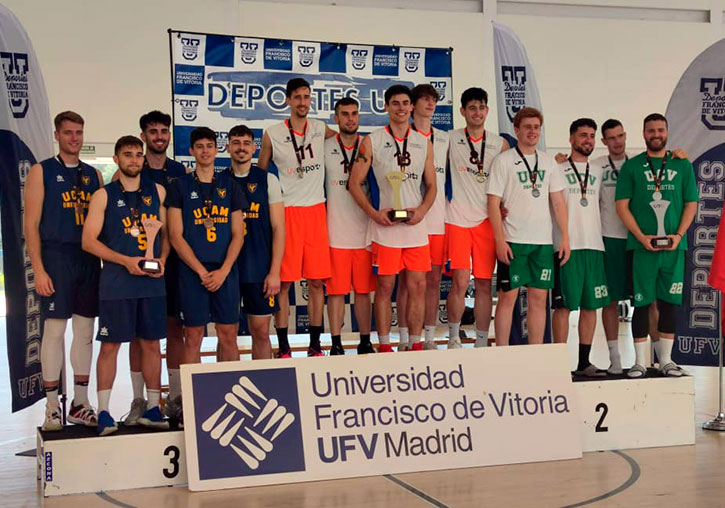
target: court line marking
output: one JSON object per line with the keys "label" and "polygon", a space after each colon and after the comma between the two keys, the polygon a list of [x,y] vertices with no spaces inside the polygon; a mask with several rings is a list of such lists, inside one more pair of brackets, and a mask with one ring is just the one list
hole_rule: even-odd
{"label": "court line marking", "polygon": [[641,474],[641,470],[639,465],[636,460],[624,452],[617,450],[611,450],[611,452],[620,456],[629,464],[631,471],[629,478],[622,484],[618,487],[610,491],[603,494],[587,500],[573,504],[567,505],[561,508],[573,508],[588,505],[614,496],[622,492],[632,486],[639,478]]}
{"label": "court line marking", "polygon": [[387,474],[384,477],[394,483],[403,488],[437,508],[450,508],[449,506],[422,491],[402,480],[393,475]]}
{"label": "court line marking", "polygon": [[124,508],[138,508],[134,505],[127,504],[112,497],[105,492],[101,491],[96,493],[96,495],[105,501],[119,507]]}

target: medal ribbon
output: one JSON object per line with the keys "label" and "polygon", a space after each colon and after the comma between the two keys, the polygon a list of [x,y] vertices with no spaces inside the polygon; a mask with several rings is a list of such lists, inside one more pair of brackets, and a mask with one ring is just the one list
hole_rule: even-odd
{"label": "medal ribbon", "polygon": [[139,221],[139,208],[142,201],[142,197],[141,196],[142,192],[140,182],[139,183],[139,189],[132,193],[135,194],[135,206],[131,206],[127,197],[127,192],[124,187],[122,183],[119,178],[118,182],[121,189],[122,195],[121,199],[123,202],[129,209],[133,223],[132,222],[132,227],[136,227],[139,231],[143,231],[143,227]]}
{"label": "medal ribbon", "polygon": [[[285,122],[288,128],[290,137],[293,147],[298,164],[297,171],[300,176],[302,175],[302,162],[303,158],[296,140],[297,135],[293,129],[291,123],[290,119],[286,119]],[[302,144],[301,144],[303,151],[305,145],[307,130],[308,132],[308,124],[306,120],[303,131],[302,138]]]}
{"label": "medal ribbon", "polygon": [[[82,169],[81,161],[79,159],[77,167],[73,168],[68,167],[59,153],[57,157],[63,167],[66,171],[66,175],[68,175],[68,171],[71,170],[70,177],[72,184],[72,188],[76,195],[75,207],[78,214],[83,215],[84,211],[83,201],[81,197]],[[72,172],[75,168],[75,173]]]}
{"label": "medal ribbon", "polygon": [[212,177],[211,186],[211,191],[209,195],[205,195],[200,181],[198,175],[196,171],[193,172],[197,186],[202,197],[204,201],[204,205],[203,209],[207,218],[212,218],[211,211],[212,201],[214,193],[216,189],[215,182],[216,184],[216,177],[215,173]]}
{"label": "medal ribbon", "polygon": [[352,166],[357,156],[358,151],[359,147],[360,136],[358,135],[354,146],[352,150],[351,156],[348,160],[347,154],[347,150],[343,143],[339,133],[336,137],[342,154],[343,159],[342,163],[345,173],[349,174],[351,172]]}
{"label": "medal ribbon", "polygon": [[518,146],[516,146],[515,149],[523,162],[528,172],[530,180],[533,186],[533,189],[536,189],[536,182],[539,176],[538,171],[538,151],[535,151],[535,165],[533,171],[532,171],[528,162],[520,150]]}
{"label": "medal ribbon", "polygon": [[660,190],[663,175],[666,167],[668,157],[671,153],[667,151],[662,161],[662,164],[658,172],[655,171],[652,161],[649,154],[645,154],[651,173],[654,179],[655,187],[655,192],[659,192]]}
{"label": "medal ribbon", "polygon": [[[471,138],[468,132],[467,128],[464,128],[464,134],[468,143],[470,151],[470,155],[469,162],[477,166],[478,174],[483,174],[483,169],[485,156],[485,152],[486,134],[485,129],[481,140],[481,144],[480,155],[476,150]],[[528,163],[527,168],[528,170]]]}
{"label": "medal ribbon", "polygon": [[386,128],[388,132],[393,139],[396,149],[395,156],[401,172],[405,172],[408,165],[410,165],[411,159],[410,153],[407,151],[407,147],[410,131],[410,126],[408,129],[403,140],[402,150],[395,135],[393,134],[392,129],[389,124]]}
{"label": "medal ribbon", "polygon": [[[616,175],[618,175],[619,171],[614,164],[614,163],[610,156],[608,154],[608,161],[611,167],[615,174]],[[625,163],[628,159],[628,155],[625,154]]]}
{"label": "medal ribbon", "polygon": [[587,161],[584,179],[582,182],[581,176],[576,167],[571,157],[569,157],[568,160],[570,165],[572,169],[575,173],[580,187],[581,193],[581,197],[583,200],[586,196],[586,193],[589,183],[590,165],[588,159]]}

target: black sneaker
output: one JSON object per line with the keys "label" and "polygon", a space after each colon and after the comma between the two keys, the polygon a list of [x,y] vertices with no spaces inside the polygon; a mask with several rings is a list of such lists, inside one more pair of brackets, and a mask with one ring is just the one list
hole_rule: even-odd
{"label": "black sneaker", "polygon": [[333,344],[330,349],[329,354],[330,356],[337,355],[344,355],[345,351],[342,345],[340,344]]}
{"label": "black sneaker", "polygon": [[366,354],[377,353],[376,352],[371,342],[364,342],[366,343],[362,343],[358,344],[357,349],[357,353],[360,355]]}
{"label": "black sneaker", "polygon": [[318,345],[314,346],[310,346],[308,349],[307,354],[308,357],[321,357],[325,356],[321,349],[322,348]]}

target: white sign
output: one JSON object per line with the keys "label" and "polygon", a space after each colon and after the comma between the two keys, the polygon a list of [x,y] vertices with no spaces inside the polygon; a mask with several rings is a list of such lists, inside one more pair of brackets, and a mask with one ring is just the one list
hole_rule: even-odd
{"label": "white sign", "polygon": [[569,372],[566,344],[338,357],[188,365],[181,366],[189,489],[201,490],[490,465],[579,458],[582,454],[575,394]]}

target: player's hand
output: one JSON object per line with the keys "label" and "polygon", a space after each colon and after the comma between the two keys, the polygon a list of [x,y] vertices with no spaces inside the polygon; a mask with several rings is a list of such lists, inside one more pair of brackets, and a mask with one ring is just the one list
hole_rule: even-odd
{"label": "player's hand", "polygon": [[412,209],[407,209],[409,213],[412,213],[412,217],[407,221],[404,222],[405,224],[410,225],[414,225],[420,223],[426,215],[418,208],[410,208]]}
{"label": "player's hand", "polygon": [[676,250],[681,240],[681,238],[678,234],[674,234],[672,235],[668,235],[666,236],[672,240],[672,245],[669,247],[662,250],[670,250],[668,251]]}
{"label": "player's hand", "polygon": [[224,282],[229,272],[222,268],[208,272],[207,277],[202,281],[202,285],[208,290],[212,292],[216,292],[221,286]]}
{"label": "player's hand", "polygon": [[502,221],[505,220],[508,214],[508,210],[501,202],[500,206],[500,210],[501,216]]}
{"label": "player's hand", "polygon": [[560,266],[563,266],[569,260],[571,251],[570,246],[569,239],[561,239],[560,246],[558,251],[558,255],[560,262]]}
{"label": "player's hand", "polygon": [[265,278],[263,284],[263,289],[265,298],[269,298],[278,294],[280,290],[281,284],[279,273],[273,274],[271,271]]}
{"label": "player's hand", "polygon": [[55,292],[53,282],[48,273],[43,270],[35,273],[35,290],[38,295],[46,297],[51,296]]}
{"label": "player's hand", "polygon": [[395,224],[390,220],[388,213],[393,210],[390,208],[386,208],[384,209],[378,210],[373,214],[372,214],[370,218],[377,223],[384,226],[391,226]]}
{"label": "player's hand", "polygon": [[673,150],[672,151],[672,156],[673,158],[682,159],[689,159],[689,156],[687,152],[682,148],[678,148]]}
{"label": "player's hand", "polygon": [[147,275],[147,273],[143,271],[140,267],[139,263],[145,258],[141,257],[135,256],[133,257],[126,257],[125,259],[124,266],[127,270],[129,274],[133,275],[142,276]]}
{"label": "player's hand", "polygon": [[565,162],[568,160],[568,156],[566,154],[562,153],[557,153],[555,156],[555,161],[560,164]]}
{"label": "player's hand", "polygon": [[160,268],[160,272],[158,273],[150,273],[146,272],[146,275],[153,278],[160,278],[164,276],[165,270],[165,264],[163,260],[158,258],[155,258],[156,261],[159,262]]}
{"label": "player's hand", "polygon": [[657,249],[652,246],[651,240],[655,238],[655,236],[653,235],[642,235],[642,238],[639,239],[640,243],[644,246],[646,250],[651,251],[657,251],[662,249]]}
{"label": "player's hand", "polygon": [[514,258],[513,253],[508,243],[508,242],[503,241],[495,243],[496,249],[496,253],[498,260],[507,265],[509,265],[511,260]]}

